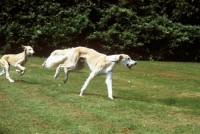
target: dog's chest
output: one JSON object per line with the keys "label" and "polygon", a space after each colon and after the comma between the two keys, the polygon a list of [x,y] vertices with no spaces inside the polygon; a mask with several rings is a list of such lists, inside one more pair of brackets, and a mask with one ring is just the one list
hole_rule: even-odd
{"label": "dog's chest", "polygon": [[20,64],[23,65],[27,62],[27,59],[24,59],[23,62],[22,60]]}
{"label": "dog's chest", "polygon": [[17,62],[22,65],[24,65],[27,61],[27,57],[26,56],[24,57],[25,56],[21,56],[19,57]]}

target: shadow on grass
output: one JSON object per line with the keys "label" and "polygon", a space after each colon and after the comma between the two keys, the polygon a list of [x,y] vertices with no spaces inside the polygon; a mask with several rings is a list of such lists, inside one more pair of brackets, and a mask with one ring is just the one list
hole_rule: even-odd
{"label": "shadow on grass", "polygon": [[39,82],[35,81],[31,81],[19,80],[15,80],[15,83],[20,83],[33,84],[39,84]]}

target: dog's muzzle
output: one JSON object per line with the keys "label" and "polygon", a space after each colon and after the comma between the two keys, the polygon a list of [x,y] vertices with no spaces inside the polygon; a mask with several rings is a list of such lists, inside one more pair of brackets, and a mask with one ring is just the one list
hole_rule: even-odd
{"label": "dog's muzzle", "polygon": [[33,52],[34,53],[29,52],[28,55],[31,56],[35,53]]}
{"label": "dog's muzzle", "polygon": [[133,68],[131,67],[137,64],[136,62],[133,64],[127,64],[127,66],[129,69]]}

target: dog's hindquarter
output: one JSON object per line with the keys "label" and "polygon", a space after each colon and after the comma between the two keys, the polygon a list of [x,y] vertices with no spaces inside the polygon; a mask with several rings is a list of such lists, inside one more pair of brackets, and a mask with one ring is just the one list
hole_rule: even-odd
{"label": "dog's hindquarter", "polygon": [[50,55],[51,56],[56,56],[54,55],[60,56],[64,56],[67,52],[69,49],[56,49],[58,50],[54,50]]}

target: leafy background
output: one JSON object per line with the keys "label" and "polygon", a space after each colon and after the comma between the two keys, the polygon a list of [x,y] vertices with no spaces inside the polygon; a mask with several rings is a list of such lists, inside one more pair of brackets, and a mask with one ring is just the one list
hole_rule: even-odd
{"label": "leafy background", "polygon": [[146,60],[194,61],[200,61],[200,13],[199,9],[200,5],[200,1],[190,0],[135,0],[109,0],[105,1],[99,0],[54,0],[50,1],[46,0],[8,0],[4,1],[0,1],[0,54],[11,53],[18,53],[21,49],[20,44],[29,44],[34,47],[37,56],[48,56],[50,52],[56,49],[79,46],[84,46],[93,48],[100,52],[108,54],[121,53],[127,53],[135,59]]}

